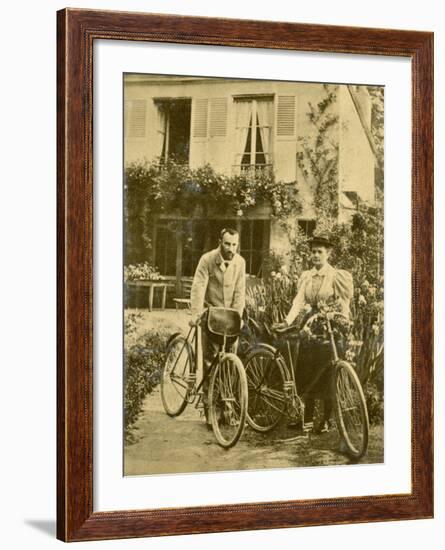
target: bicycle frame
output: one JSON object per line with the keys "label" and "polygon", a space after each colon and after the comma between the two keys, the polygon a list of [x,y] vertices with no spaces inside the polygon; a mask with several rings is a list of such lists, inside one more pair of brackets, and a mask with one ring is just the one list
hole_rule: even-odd
{"label": "bicycle frame", "polygon": [[[340,359],[338,345],[344,336],[343,328],[350,328],[345,324],[340,324],[338,328],[333,323],[336,314],[346,319],[341,313],[327,312],[322,310],[308,319],[302,332],[290,335],[294,327],[271,331],[265,326],[270,344],[253,344],[246,353],[247,361],[246,370],[251,373],[251,391],[256,399],[252,411],[248,417],[248,422],[255,431],[267,432],[275,427],[283,414],[295,420],[301,419],[303,431],[308,431],[313,427],[314,399],[321,392],[328,391],[323,397],[326,401],[329,395],[333,403],[325,401],[324,422],[333,410],[335,414],[336,426],[342,440],[346,453],[355,460],[360,459],[367,450],[369,433],[369,422],[366,401],[360,381],[352,365]],[[303,335],[311,333],[311,326],[316,319],[322,319],[322,337],[315,336],[315,340],[322,346],[330,346],[313,350],[317,355],[310,360],[315,368],[301,376],[305,386],[303,393],[298,393],[297,383],[298,361],[294,361],[294,357],[302,359],[301,340]],[[329,368],[333,374],[326,381],[325,388],[316,386]],[[305,405],[309,406],[309,420],[306,425],[305,412]],[[295,337],[296,346],[295,350],[291,349],[291,341]],[[267,358],[267,362],[262,364],[262,358]],[[261,335],[261,327],[257,335]]]}
{"label": "bicycle frame", "polygon": [[[218,362],[222,360],[224,354],[226,353],[227,337],[224,335],[222,343],[218,352],[214,356],[208,369],[204,373],[203,364],[202,341],[202,329],[200,324],[190,327],[190,328],[181,350],[172,369],[172,373],[187,343],[193,344],[195,360],[190,364],[190,373],[187,380],[187,401],[190,405],[195,402],[196,396],[198,396],[198,400],[195,405],[195,408],[199,408],[202,401],[202,395],[201,390],[205,382],[210,376],[213,369]],[[196,385],[198,371],[203,373],[202,377],[198,385]]]}
{"label": "bicycle frame", "polygon": [[[258,344],[266,347],[276,355],[273,356],[277,359],[281,358],[284,366],[287,379],[284,384],[284,393],[293,408],[298,408],[297,401],[305,400],[307,396],[317,384],[320,379],[325,373],[328,368],[333,368],[337,363],[339,359],[337,346],[329,317],[326,314],[327,329],[331,351],[331,359],[324,368],[320,369],[316,376],[312,380],[303,393],[299,393],[296,381],[296,376],[297,362],[299,354],[299,349],[301,337],[297,337],[297,352],[295,355],[295,365],[292,358],[291,339],[288,335],[284,334],[273,339],[271,345],[267,344]],[[286,343],[287,359],[280,349],[280,344]],[[255,322],[255,328],[258,328]]]}

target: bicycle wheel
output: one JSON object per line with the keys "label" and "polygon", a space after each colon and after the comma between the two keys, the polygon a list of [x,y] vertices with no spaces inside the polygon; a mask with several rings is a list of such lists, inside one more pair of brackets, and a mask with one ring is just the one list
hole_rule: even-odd
{"label": "bicycle wheel", "polygon": [[168,345],[161,381],[161,397],[164,408],[167,414],[172,417],[180,415],[184,410],[187,404],[188,386],[188,380],[191,369],[194,364],[193,350],[186,338],[178,334]]}
{"label": "bicycle wheel", "polygon": [[339,431],[345,443],[347,454],[352,458],[358,460],[366,453],[368,445],[369,429],[369,421],[366,403],[362,387],[356,372],[350,364],[344,361],[339,361],[336,365],[334,385],[334,394],[336,418]]}
{"label": "bicycle wheel", "polygon": [[286,409],[287,401],[284,390],[284,386],[286,379],[286,369],[281,360],[273,351],[266,348],[258,348],[252,350],[247,354],[244,365],[247,379],[248,393],[248,399],[247,422],[255,431],[262,432],[267,432],[271,430],[278,424]]}
{"label": "bicycle wheel", "polygon": [[248,397],[247,382],[243,364],[239,358],[233,353],[226,353],[212,370],[209,386],[209,408],[210,418],[215,436],[218,442],[222,447],[229,448],[236,444],[243,432],[246,418]]}

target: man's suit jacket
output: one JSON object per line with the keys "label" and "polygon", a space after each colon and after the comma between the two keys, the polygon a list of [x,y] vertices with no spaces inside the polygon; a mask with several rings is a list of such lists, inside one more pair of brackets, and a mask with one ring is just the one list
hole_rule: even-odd
{"label": "man's suit jacket", "polygon": [[221,266],[223,262],[219,247],[206,253],[201,257],[196,269],[191,290],[191,307],[193,316],[197,316],[207,306],[226,307],[236,309],[242,315],[245,305],[245,282],[246,276],[245,261],[243,257],[236,253],[224,272]]}

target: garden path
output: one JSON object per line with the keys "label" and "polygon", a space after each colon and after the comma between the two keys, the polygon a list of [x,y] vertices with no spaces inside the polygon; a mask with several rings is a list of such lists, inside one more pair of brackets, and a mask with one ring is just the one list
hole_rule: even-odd
{"label": "garden path", "polygon": [[[218,445],[212,431],[208,431],[204,421],[193,405],[189,405],[181,416],[174,418],[168,417],[164,411],[160,396],[159,387],[146,398],[143,411],[136,425],[135,442],[125,447],[125,475],[141,475],[167,473],[198,472],[241,470],[348,464],[350,460],[338,451],[338,438],[335,431],[320,435],[311,434],[307,436],[283,424],[269,434],[257,434],[247,427],[240,441],[232,449],[226,450]],[[369,449],[361,463],[376,463],[383,462],[383,426],[371,427]]]}

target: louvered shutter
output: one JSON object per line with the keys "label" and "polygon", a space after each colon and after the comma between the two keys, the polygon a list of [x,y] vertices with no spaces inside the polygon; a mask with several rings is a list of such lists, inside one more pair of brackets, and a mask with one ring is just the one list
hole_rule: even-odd
{"label": "louvered shutter", "polygon": [[281,95],[278,96],[277,113],[277,137],[295,137],[295,96],[287,96]]}
{"label": "louvered shutter", "polygon": [[146,127],[146,99],[134,99],[126,101],[126,130],[128,138],[141,138],[145,137]]}
{"label": "louvered shutter", "polygon": [[228,109],[227,98],[214,98],[210,100],[210,122],[209,127],[210,137],[225,137],[227,133],[227,119]]}
{"label": "louvered shutter", "polygon": [[208,111],[208,99],[196,99],[194,107],[194,119],[193,138],[203,138],[207,137]]}

